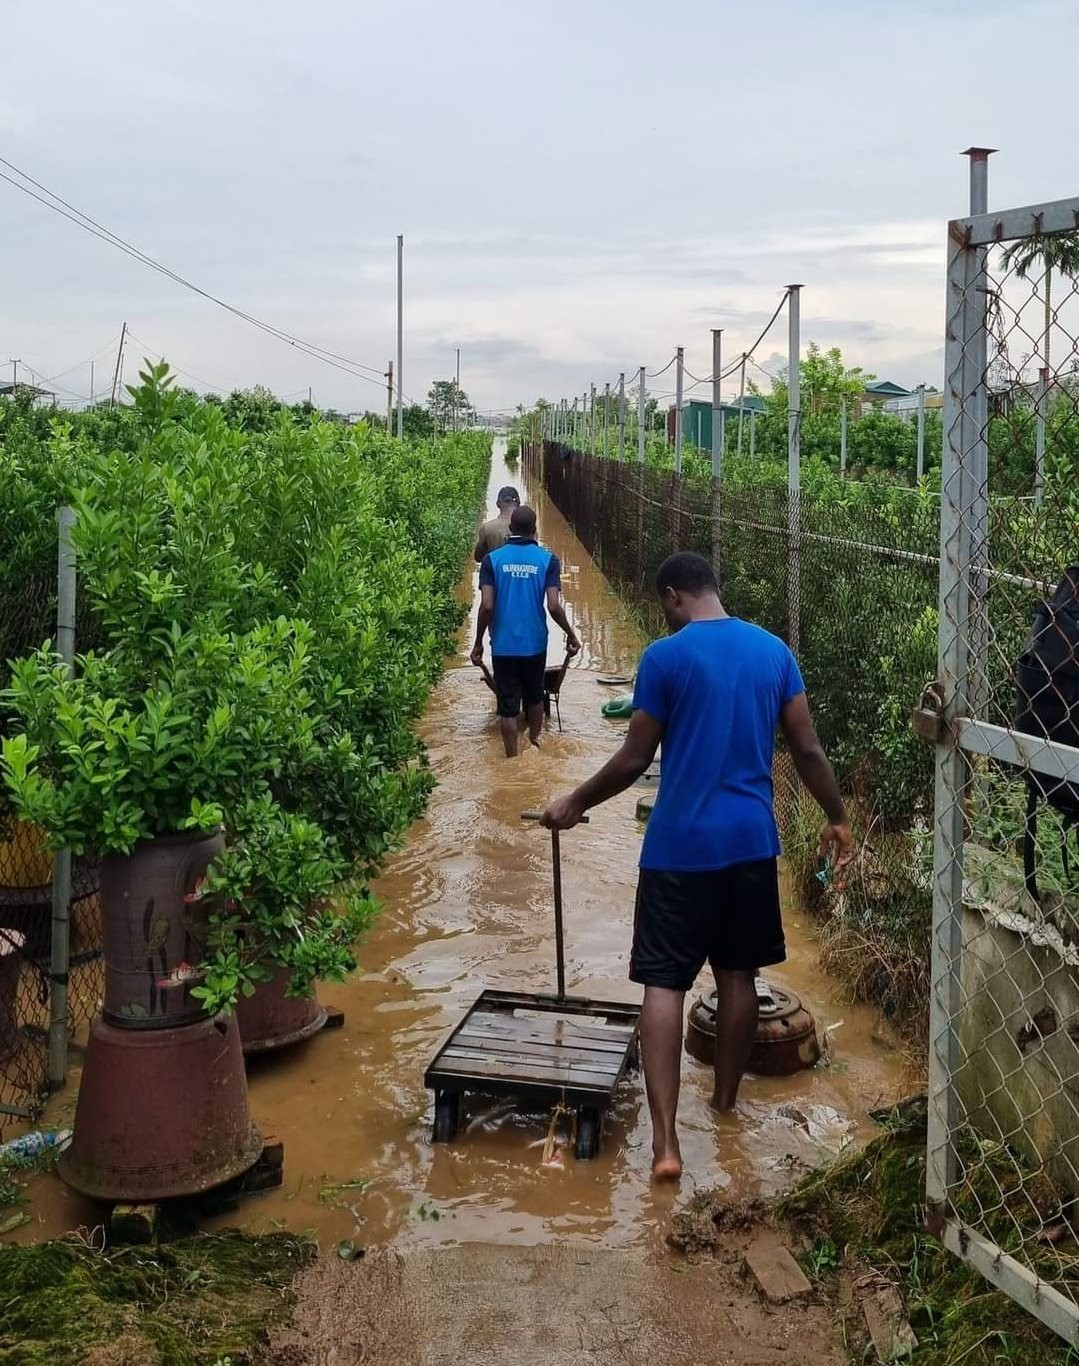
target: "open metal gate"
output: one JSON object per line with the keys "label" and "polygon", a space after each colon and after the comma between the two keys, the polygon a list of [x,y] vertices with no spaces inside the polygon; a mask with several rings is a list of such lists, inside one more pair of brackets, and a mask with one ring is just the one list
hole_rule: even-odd
{"label": "open metal gate", "polygon": [[[1071,581],[1065,574],[1079,556],[1079,198],[963,218],[949,224],[940,569],[938,680],[922,701],[921,726],[938,739],[935,797],[927,1194],[931,1224],[947,1246],[1068,1341],[1079,1345],[1079,856],[1068,818],[1069,803],[1079,799],[1079,692],[1073,691],[1079,654],[1070,654],[1071,611],[1079,623],[1079,570]],[[1039,607],[1043,613],[1033,655],[1052,661],[1043,669],[1020,669]],[[1015,728],[1019,704],[1046,720],[1043,734]],[[1045,607],[1063,579],[1055,609]]]}

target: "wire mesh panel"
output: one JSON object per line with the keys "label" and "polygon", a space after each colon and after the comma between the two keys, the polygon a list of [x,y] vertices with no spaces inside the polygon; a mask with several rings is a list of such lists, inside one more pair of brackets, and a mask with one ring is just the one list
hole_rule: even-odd
{"label": "wire mesh panel", "polygon": [[[38,1114],[47,1088],[50,1011],[52,909],[52,859],[41,831],[19,820],[0,789],[0,1135]],[[56,636],[56,543],[31,569],[0,584],[0,689],[9,686],[10,662]],[[76,860],[72,871],[71,948],[67,998],[68,1029],[73,1038],[84,1034],[101,995],[101,937],[97,898],[97,872],[92,860]],[[10,731],[14,719],[0,706],[0,739]]]}
{"label": "wire mesh panel", "polygon": [[[932,1215],[947,1244],[1073,1344],[1079,1340],[1079,864],[1074,831],[1079,818],[1079,480],[1079,199],[961,220],[950,225],[947,300],[945,444],[942,491],[938,689],[941,717],[937,744],[933,910],[928,1195]],[[991,499],[994,485],[1011,484],[1015,498]]]}

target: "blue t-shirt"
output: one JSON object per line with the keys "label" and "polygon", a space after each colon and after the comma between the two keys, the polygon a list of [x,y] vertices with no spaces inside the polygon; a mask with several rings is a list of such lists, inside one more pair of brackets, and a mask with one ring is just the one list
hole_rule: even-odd
{"label": "blue t-shirt", "polygon": [[560,587],[560,564],[558,558],[533,539],[510,538],[503,547],[486,555],[481,564],[479,582],[481,587],[490,586],[496,591],[491,630],[491,648],[493,656],[533,656],[546,653],[548,634],[545,606],[546,589]]}
{"label": "blue t-shirt", "polygon": [[772,768],[775,734],[783,706],[805,689],[798,666],[786,643],[760,627],[733,617],[689,623],[675,634],[652,643],[640,658],[633,707],[644,711],[663,725],[660,790],[647,824],[640,861],[643,869],[671,871],[707,871],[780,854],[773,800]]}

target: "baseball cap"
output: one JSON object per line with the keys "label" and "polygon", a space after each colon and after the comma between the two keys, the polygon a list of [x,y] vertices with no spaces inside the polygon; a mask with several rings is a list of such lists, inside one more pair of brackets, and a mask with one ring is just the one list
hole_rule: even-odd
{"label": "baseball cap", "polygon": [[520,504],[520,495],[517,489],[512,486],[504,486],[499,490],[496,500],[496,504],[500,505],[511,501]]}

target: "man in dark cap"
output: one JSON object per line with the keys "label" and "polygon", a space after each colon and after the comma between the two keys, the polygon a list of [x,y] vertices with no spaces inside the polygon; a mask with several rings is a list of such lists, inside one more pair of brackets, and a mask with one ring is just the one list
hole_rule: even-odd
{"label": "man in dark cap", "polygon": [[486,555],[502,547],[510,537],[510,519],[514,511],[520,504],[520,494],[514,486],[505,486],[499,490],[496,501],[498,509],[498,516],[482,523],[474,551],[474,558],[477,563],[482,563]]}

